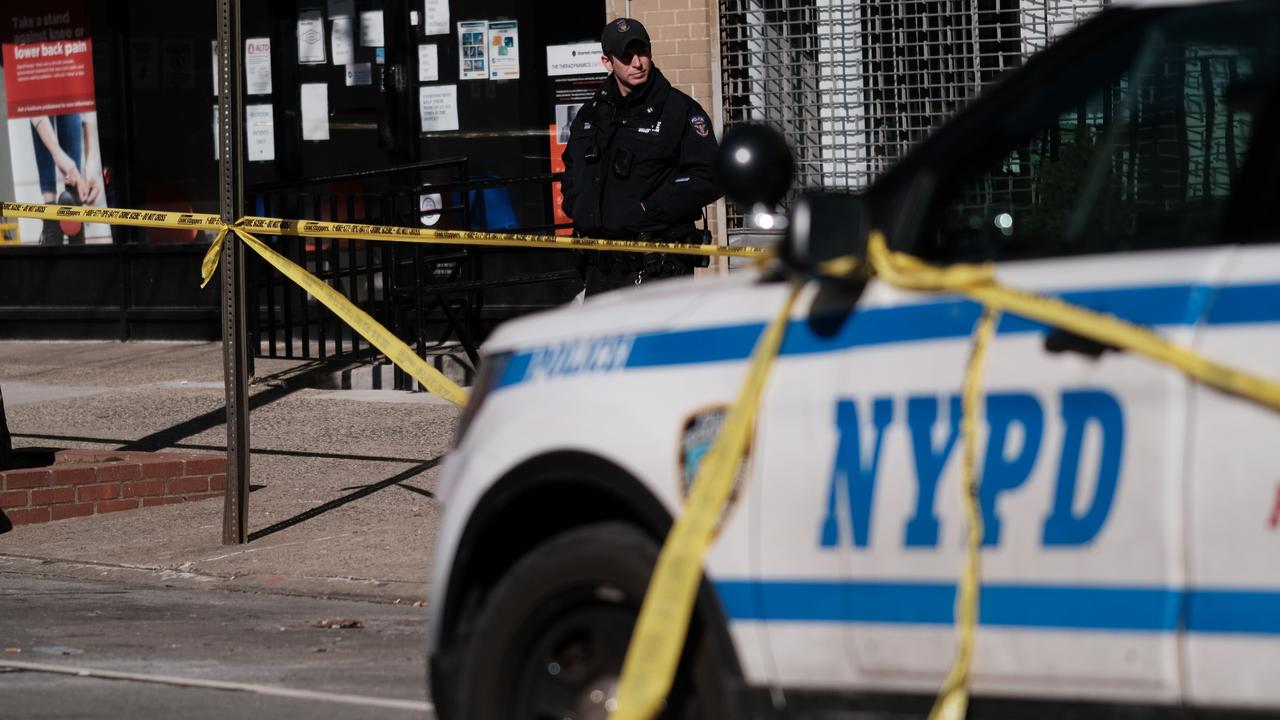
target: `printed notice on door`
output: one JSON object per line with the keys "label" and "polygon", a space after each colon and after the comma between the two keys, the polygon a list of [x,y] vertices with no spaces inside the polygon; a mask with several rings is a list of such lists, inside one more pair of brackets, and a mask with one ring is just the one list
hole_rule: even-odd
{"label": "printed notice on door", "polygon": [[250,38],[245,41],[245,57],[244,61],[246,77],[245,93],[251,95],[272,94],[271,67],[271,42],[269,38]]}
{"label": "printed notice on door", "polygon": [[419,82],[434,82],[439,80],[438,48],[436,44],[420,44],[418,47],[418,78]]}
{"label": "printed notice on door", "polygon": [[423,25],[423,34],[427,36],[448,34],[450,20],[448,0],[424,0]]}
{"label": "printed notice on door", "polygon": [[354,39],[352,27],[352,21],[350,17],[335,17],[332,21],[331,33],[332,61],[334,65],[346,66],[353,62],[354,54]]}
{"label": "printed notice on door", "polygon": [[329,140],[328,83],[303,83],[301,87],[301,106],[303,139],[313,141]]}
{"label": "printed notice on door", "polygon": [[269,161],[274,160],[274,135],[273,106],[269,104],[246,105],[245,132],[248,160],[253,161]]}
{"label": "printed notice on door", "polygon": [[422,132],[455,131],[459,129],[457,98],[457,85],[445,85],[443,86],[425,86],[420,88],[420,112]]}
{"label": "printed notice on door", "polygon": [[298,59],[299,64],[324,64],[326,60],[323,16],[319,10],[300,12],[297,24]]}

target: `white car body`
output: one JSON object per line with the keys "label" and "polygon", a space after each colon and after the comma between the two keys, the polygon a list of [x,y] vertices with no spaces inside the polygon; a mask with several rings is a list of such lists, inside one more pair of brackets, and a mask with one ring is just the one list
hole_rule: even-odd
{"label": "white car body", "polygon": [[[1280,711],[1280,414],[1188,380],[1178,372],[1130,353],[1046,353],[1047,328],[1006,316],[990,352],[977,448],[987,529],[973,686],[979,697]],[[747,686],[794,691],[933,694],[950,666],[954,644],[954,594],[963,561],[958,395],[979,307],[963,298],[899,291],[873,278],[854,306],[842,290],[811,281],[803,289],[766,388],[740,491],[706,560]],[[637,480],[674,517],[682,509],[682,433],[689,419],[733,402],[757,334],[782,305],[788,284],[745,270],[727,278],[700,278],[649,285],[508,323],[487,340],[485,353],[506,363],[443,469],[441,495],[447,508],[437,542],[432,589],[444,599],[465,530],[491,488],[528,460],[562,450],[602,458]],[[1140,323],[1217,361],[1280,380],[1280,242],[1004,261],[996,269],[1003,284],[1056,296]],[[442,600],[431,605],[432,650],[438,650],[446,608]]]}

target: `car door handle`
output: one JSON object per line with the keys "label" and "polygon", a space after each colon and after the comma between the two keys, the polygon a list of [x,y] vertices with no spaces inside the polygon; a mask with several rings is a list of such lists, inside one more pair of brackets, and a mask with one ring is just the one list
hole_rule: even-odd
{"label": "car door handle", "polygon": [[1044,337],[1044,348],[1048,353],[1055,354],[1066,352],[1074,352],[1095,359],[1099,358],[1107,351],[1120,352],[1119,348],[1059,328],[1055,328]]}

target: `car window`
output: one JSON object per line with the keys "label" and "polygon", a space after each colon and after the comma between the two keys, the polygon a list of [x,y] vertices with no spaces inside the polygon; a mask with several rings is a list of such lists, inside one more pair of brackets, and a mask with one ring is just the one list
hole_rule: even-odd
{"label": "car window", "polygon": [[1280,3],[1263,2],[1244,5],[1212,5],[1163,15],[1140,32],[1133,52],[1102,51],[1071,66],[1063,76],[1045,79],[1045,86],[1016,102],[996,121],[993,141],[980,143],[957,167],[971,168],[944,179],[930,208],[916,252],[934,261],[1010,260],[1203,245],[1231,240],[1222,220],[1247,160],[1259,116],[1275,94],[1280,46]]}

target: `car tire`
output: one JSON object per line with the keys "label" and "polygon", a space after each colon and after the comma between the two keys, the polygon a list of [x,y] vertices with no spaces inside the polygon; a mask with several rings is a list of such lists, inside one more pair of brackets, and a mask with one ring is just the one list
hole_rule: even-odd
{"label": "car tire", "polygon": [[[533,720],[573,718],[580,720],[608,717],[629,638],[659,551],[657,543],[634,526],[620,522],[590,524],[553,537],[518,560],[493,590],[463,648],[458,715],[473,720]],[[695,615],[663,718],[705,718],[734,717],[724,645],[707,631],[705,621]]]}

